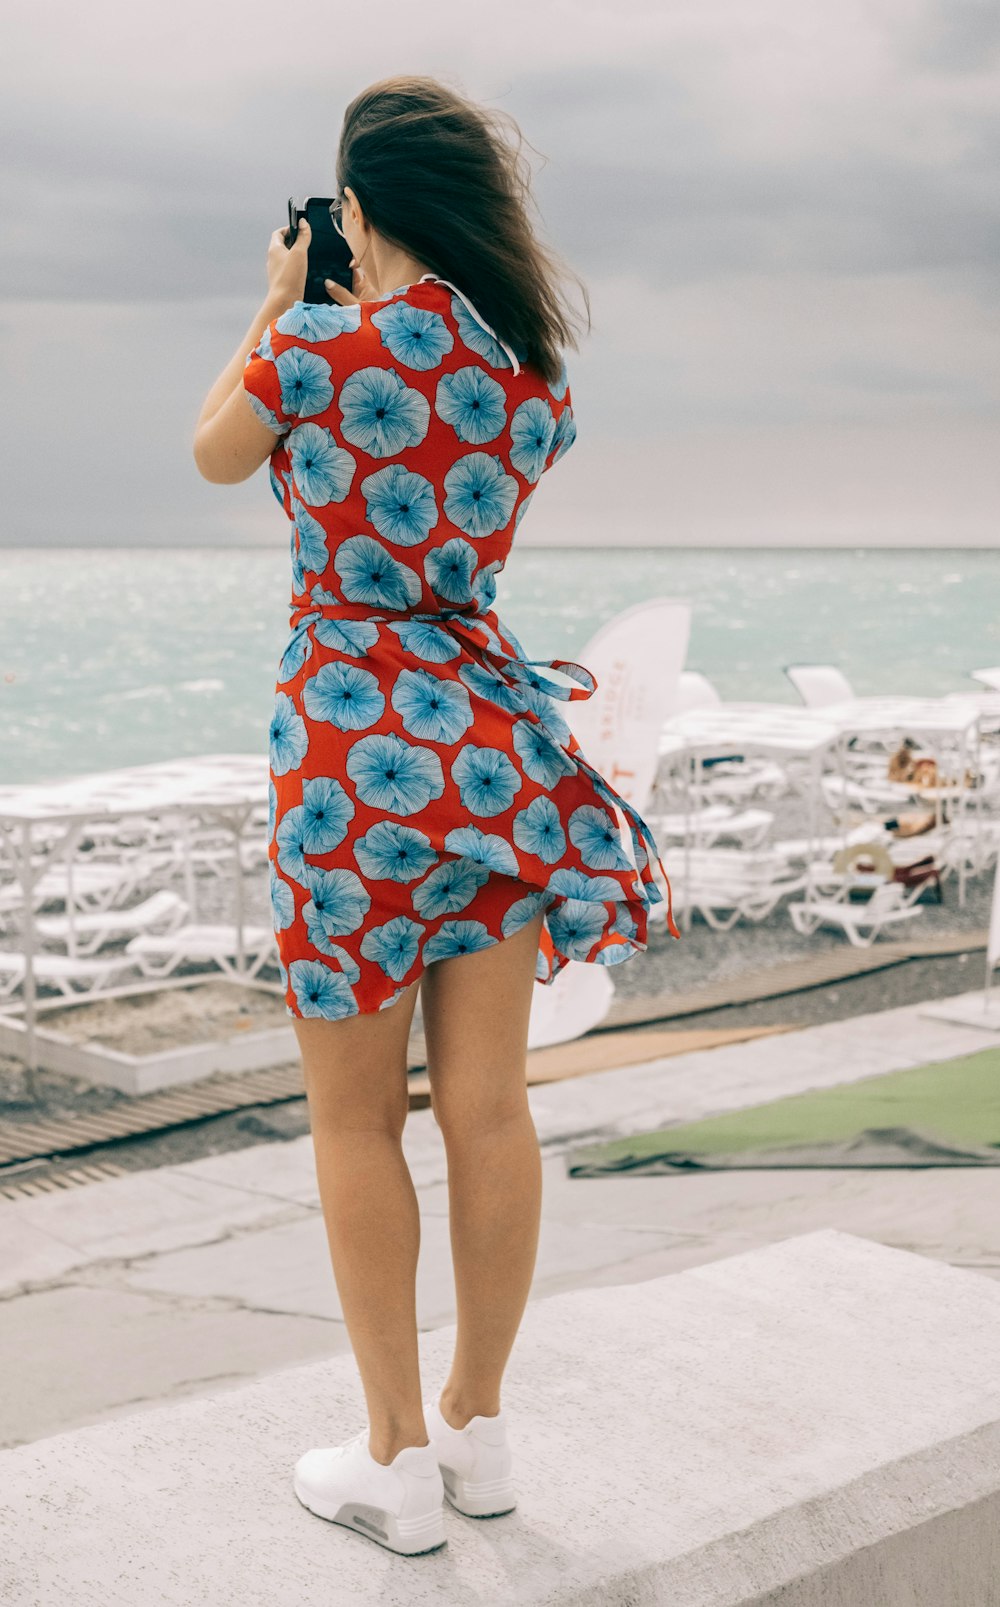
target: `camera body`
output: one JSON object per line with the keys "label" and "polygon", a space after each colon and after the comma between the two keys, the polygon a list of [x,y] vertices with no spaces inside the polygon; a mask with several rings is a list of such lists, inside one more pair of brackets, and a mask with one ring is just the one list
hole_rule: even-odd
{"label": "camera body", "polygon": [[333,198],[309,196],[302,198],[288,197],[289,222],[285,240],[289,250],[297,238],[299,221],[304,216],[309,224],[311,233],[308,253],[307,274],[302,299],[310,303],[334,304],[323,281],[328,277],[351,291],[353,284],[353,271],[350,266],[351,250],[345,239],[334,228],[330,211]]}

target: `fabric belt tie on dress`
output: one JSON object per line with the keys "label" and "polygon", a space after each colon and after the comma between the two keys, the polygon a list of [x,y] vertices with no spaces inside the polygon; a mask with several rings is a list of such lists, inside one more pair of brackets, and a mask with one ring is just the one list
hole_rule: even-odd
{"label": "fabric belt tie on dress", "polygon": [[[534,660],[524,657],[520,645],[512,638],[505,642],[495,615],[471,614],[458,609],[425,611],[378,609],[332,599],[291,605],[292,636],[316,621],[346,619],[370,624],[408,622],[442,626],[462,645],[473,647],[507,685],[534,690],[561,701],[588,699],[597,688],[596,678],[586,667],[569,660]],[[671,887],[649,826],[635,808],[617,794],[578,747],[568,755],[590,776],[598,793],[622,811],[628,823],[637,872],[649,892],[650,904],[664,901],[650,864],[655,860],[667,889],[667,926],[673,938],[682,937],[673,917]],[[545,685],[537,671],[562,673],[575,684],[568,686],[547,678]],[[359,656],[367,656],[367,648],[354,648]],[[544,717],[532,709],[544,728]],[[557,746],[565,747],[549,732]]]}

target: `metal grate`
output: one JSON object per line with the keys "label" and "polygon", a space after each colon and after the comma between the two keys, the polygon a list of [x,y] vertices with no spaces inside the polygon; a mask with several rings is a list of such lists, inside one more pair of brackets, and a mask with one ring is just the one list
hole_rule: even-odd
{"label": "metal grate", "polygon": [[301,1065],[293,1064],[252,1073],[222,1075],[111,1105],[106,1110],[48,1118],[40,1122],[0,1122],[0,1165],[24,1159],[70,1153],[121,1138],[158,1131],[253,1105],[266,1104],[305,1096]]}
{"label": "metal grate", "polygon": [[102,1181],[126,1175],[126,1169],[111,1161],[101,1161],[60,1168],[42,1169],[19,1177],[15,1174],[0,1179],[0,1197],[15,1200],[59,1191],[97,1181]]}

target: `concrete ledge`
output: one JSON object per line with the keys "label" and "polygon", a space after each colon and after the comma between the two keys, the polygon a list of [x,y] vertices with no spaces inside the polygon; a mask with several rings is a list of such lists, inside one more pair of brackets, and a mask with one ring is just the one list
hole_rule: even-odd
{"label": "concrete ledge", "polygon": [[[449,1545],[438,1553],[408,1560],[305,1512],[290,1492],[290,1465],[305,1447],[343,1440],[364,1423],[363,1399],[352,1356],[290,1369],[217,1395],[124,1418],[1,1453],[0,1599],[9,1607],[305,1607],[339,1601],[406,1607],[557,1604],[739,1607],[991,1607],[1000,1597],[1000,1283],[836,1230],[824,1230],[643,1284],[579,1291],[529,1303],[505,1383],[519,1493],[516,1513],[485,1523],[446,1510]],[[424,1384],[433,1388],[448,1366],[454,1328],[420,1336]]]}

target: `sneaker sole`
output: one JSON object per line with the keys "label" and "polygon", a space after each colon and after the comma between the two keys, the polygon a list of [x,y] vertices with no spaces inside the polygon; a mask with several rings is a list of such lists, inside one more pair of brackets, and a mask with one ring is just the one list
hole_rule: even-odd
{"label": "sneaker sole", "polygon": [[488,1518],[507,1514],[516,1508],[513,1482],[510,1478],[474,1483],[463,1478],[444,1463],[439,1463],[446,1499],[458,1512],[471,1517]]}
{"label": "sneaker sole", "polygon": [[375,1506],[354,1502],[345,1503],[334,1509],[317,1498],[294,1477],[293,1482],[296,1497],[314,1515],[349,1528],[400,1554],[421,1555],[438,1549],[447,1542],[442,1511],[438,1510],[421,1518],[401,1519]]}

